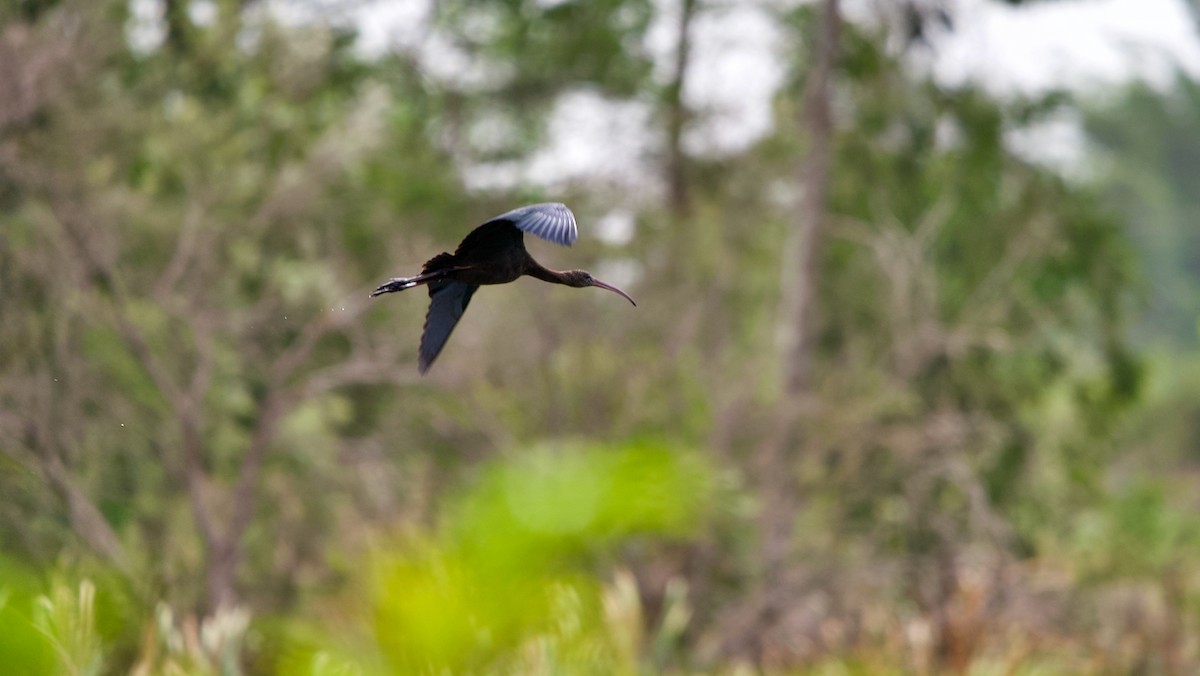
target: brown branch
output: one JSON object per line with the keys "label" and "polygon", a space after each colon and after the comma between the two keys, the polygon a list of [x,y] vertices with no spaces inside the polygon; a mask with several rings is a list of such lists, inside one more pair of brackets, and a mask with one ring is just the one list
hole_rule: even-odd
{"label": "brown branch", "polygon": [[58,453],[46,448],[45,458],[41,465],[43,475],[63,499],[67,507],[68,517],[73,529],[88,546],[114,565],[122,573],[128,576],[132,571],[129,559],[116,533],[103,515],[82,489],[73,482]]}
{"label": "brown branch", "polygon": [[[281,420],[302,399],[309,386],[308,381],[289,387],[288,383],[302,364],[309,359],[319,340],[333,330],[356,319],[367,309],[367,303],[359,301],[334,315],[324,312],[305,326],[297,340],[269,369],[266,394],[234,487],[229,525],[222,540],[215,546],[210,577],[210,603],[214,608],[234,601],[233,577],[241,557],[241,540],[255,513],[258,499],[259,476]],[[371,382],[379,373],[366,370],[363,365],[351,362],[344,369],[323,371],[323,382],[317,381],[322,388],[336,383],[349,384],[351,374]]]}
{"label": "brown branch", "polygon": [[[184,482],[191,508],[193,519],[205,544],[206,551],[212,552],[219,542],[219,536],[211,517],[205,496],[208,477],[203,458],[203,393],[206,389],[211,369],[211,355],[202,358],[193,375],[190,390],[185,393],[167,377],[165,369],[160,364],[139,330],[121,310],[117,309],[115,314],[123,337],[167,401],[178,423],[181,435]],[[202,350],[203,355],[211,350]]]}
{"label": "brown branch", "polygon": [[[62,448],[64,441],[61,435],[67,433],[56,416],[58,398],[52,390],[49,376],[41,373],[22,383],[21,388],[31,400],[28,415],[23,418],[16,415],[0,416],[0,433],[9,438],[12,446],[25,449],[39,473],[66,505],[68,521],[76,535],[94,551],[128,576],[131,572],[130,561],[116,533],[100,511],[81,488],[73,482],[64,462]],[[31,463],[6,453],[16,463],[31,468]]]}
{"label": "brown branch", "polygon": [[[89,277],[103,281],[111,297],[110,312],[120,336],[138,363],[166,401],[179,425],[182,447],[182,473],[194,521],[210,557],[221,545],[222,540],[210,515],[205,497],[208,475],[203,459],[203,393],[207,389],[212,367],[211,334],[195,333],[199,354],[198,362],[186,391],[170,377],[169,372],[151,348],[141,330],[128,316],[129,295],[119,274],[97,258],[88,245],[84,230],[70,216],[75,211],[59,200],[54,203],[60,216],[59,221],[74,246],[76,258],[84,263]],[[205,322],[194,322],[192,326],[210,326]]]}
{"label": "brown branch", "polygon": [[1025,237],[1017,237],[1010,241],[1004,255],[988,272],[970,293],[968,301],[964,303],[964,307],[971,308],[988,306],[990,298],[1004,295],[1010,292],[1012,282],[1016,277],[1021,265],[1035,255],[1046,251],[1050,243],[1053,224],[1049,218],[1042,214],[1037,214],[1032,217]]}
{"label": "brown branch", "polygon": [[398,369],[395,358],[371,356],[338,364],[316,372],[307,378],[301,389],[301,399],[317,397],[333,390],[351,385],[384,383],[415,384],[417,379],[410,370]]}
{"label": "brown branch", "polygon": [[937,263],[930,259],[932,244],[949,218],[952,208],[952,197],[942,197],[929,207],[911,228],[888,209],[876,208],[874,218],[889,225],[873,229],[846,217],[836,220],[836,230],[831,230],[831,235],[846,237],[871,250],[885,281],[884,287],[889,295],[887,319],[891,328],[891,352],[893,367],[900,377],[907,380],[924,368],[935,356],[944,352],[946,340],[938,310],[939,285],[936,274]]}
{"label": "brown branch", "polygon": [[179,236],[171,258],[153,287],[152,295],[161,301],[165,300],[178,284],[199,247],[199,236],[202,219],[199,208],[193,204],[189,206],[182,220]]}
{"label": "brown branch", "polygon": [[196,343],[197,359],[189,384],[186,390],[187,397],[193,405],[202,407],[204,398],[210,384],[214,365],[214,332],[212,318],[200,313],[192,322],[193,327],[204,327],[205,331],[196,330],[193,335]]}
{"label": "brown branch", "polygon": [[115,299],[117,307],[111,308],[117,324],[118,332],[140,365],[166,400],[177,412],[183,408],[184,393],[169,376],[167,370],[161,363],[150,347],[141,331],[129,318],[124,309],[125,303],[120,295]]}
{"label": "brown branch", "polygon": [[262,464],[274,436],[279,420],[294,406],[294,402],[285,401],[282,395],[275,394],[265,401],[251,438],[247,452],[242,464],[238,481],[235,487],[229,533],[231,537],[238,536],[248,524],[252,516],[257,495],[254,490]]}
{"label": "brown branch", "polygon": [[112,44],[98,39],[93,25],[98,14],[82,3],[64,3],[64,7],[48,13],[37,22],[11,21],[0,27],[0,131],[28,123],[41,111],[71,90],[72,85],[88,77],[104,62]]}
{"label": "brown branch", "polygon": [[193,514],[193,518],[208,550],[215,546],[219,539],[218,534],[210,516],[205,496],[207,482],[207,474],[203,460],[203,446],[200,421],[188,416],[180,416],[183,451],[183,476]]}
{"label": "brown branch", "polygon": [[174,407],[179,408],[183,393],[169,376],[166,368],[161,364],[138,327],[130,319],[125,310],[129,303],[129,295],[120,276],[96,256],[85,233],[88,229],[86,224],[77,223],[73,215],[81,210],[61,195],[55,195],[51,204],[53,213],[73,247],[73,257],[83,263],[88,276],[101,282],[111,296],[112,302],[110,309],[116,322],[118,332],[139,363],[163,396]]}
{"label": "brown branch", "polygon": [[[207,550],[211,552],[220,540],[210,515],[205,497],[208,474],[203,462],[203,393],[207,388],[211,370],[211,345],[200,350],[201,359],[193,374],[189,390],[185,392],[170,379],[138,328],[123,311],[123,290],[119,280],[114,280],[113,289],[116,303],[122,306],[113,309],[121,334],[143,368],[149,375],[170,406],[179,425],[182,445],[183,475],[193,517]],[[196,336],[198,344],[207,345],[207,341]]]}

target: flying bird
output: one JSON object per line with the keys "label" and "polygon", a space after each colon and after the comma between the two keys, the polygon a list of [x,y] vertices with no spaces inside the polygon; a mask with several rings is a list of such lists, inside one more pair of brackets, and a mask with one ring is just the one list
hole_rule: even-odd
{"label": "flying bird", "polygon": [[453,254],[443,252],[426,262],[418,276],[394,278],[378,287],[370,297],[406,290],[423,284],[427,285],[431,301],[426,317],[419,353],[418,369],[423,375],[436,359],[479,286],[509,283],[525,275],[548,282],[575,287],[597,287],[613,291],[637,306],[630,296],[618,288],[594,278],[590,273],[582,270],[555,271],[546,268],[533,259],[524,247],[524,234],[528,233],[553,243],[569,246],[577,239],[578,231],[574,214],[562,203],[541,203],[522,207],[494,217],[476,228],[465,237]]}

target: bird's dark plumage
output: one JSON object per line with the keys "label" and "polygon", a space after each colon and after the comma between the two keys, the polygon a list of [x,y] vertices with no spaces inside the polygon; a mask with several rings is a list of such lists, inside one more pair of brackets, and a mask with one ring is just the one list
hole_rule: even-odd
{"label": "bird's dark plumage", "polygon": [[392,279],[372,292],[371,297],[428,284],[431,301],[427,315],[419,352],[419,371],[425,373],[437,357],[479,286],[512,282],[524,274],[541,280],[576,287],[596,286],[618,293],[636,305],[624,291],[595,279],[586,271],[574,270],[560,272],[544,268],[529,255],[524,246],[524,232],[569,247],[578,237],[577,223],[571,211],[561,203],[546,203],[521,207],[492,218],[469,233],[453,253],[441,253],[425,263],[420,274],[413,277]]}

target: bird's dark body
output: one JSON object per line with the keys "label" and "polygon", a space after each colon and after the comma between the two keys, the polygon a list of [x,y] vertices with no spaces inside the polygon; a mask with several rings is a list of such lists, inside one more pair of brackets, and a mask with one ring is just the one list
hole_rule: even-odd
{"label": "bird's dark body", "polygon": [[453,254],[442,253],[425,263],[423,273],[446,270],[444,277],[476,286],[508,283],[514,281],[534,267],[541,268],[528,253],[524,245],[524,234],[508,221],[492,221],[476,228],[460,244]]}
{"label": "bird's dark body", "polygon": [[616,292],[633,303],[633,299],[619,289],[593,278],[589,273],[580,270],[556,271],[543,267],[530,256],[524,247],[524,233],[529,232],[549,241],[570,246],[577,236],[574,216],[563,204],[539,204],[520,208],[487,221],[468,234],[453,253],[442,252],[425,263],[419,276],[395,278],[377,288],[371,296],[400,291],[423,284],[428,285],[431,302],[427,315],[419,352],[419,369],[423,374],[437,357],[479,286],[509,283],[525,274],[541,280],[576,287],[596,286]]}

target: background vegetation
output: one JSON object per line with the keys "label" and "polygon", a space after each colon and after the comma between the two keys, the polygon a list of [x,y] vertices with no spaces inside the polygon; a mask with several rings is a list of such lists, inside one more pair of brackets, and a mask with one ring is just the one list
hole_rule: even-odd
{"label": "background vegetation", "polygon": [[[721,19],[731,6],[702,0],[440,1],[417,20],[423,40],[374,56],[356,50],[354,32],[319,4],[300,21],[253,0],[24,0],[0,5],[0,652],[6,673],[978,673],[1195,673],[1200,666],[1200,227],[1200,84],[1181,74],[1167,92],[1138,84],[1085,101],[1062,94],[999,98],[974,85],[940,86],[918,65],[934,31],[954,31],[953,3],[880,2],[870,20],[843,21],[837,3],[762,2],[790,46],[770,133],[742,150],[703,151],[710,112],[689,104],[695,25]],[[530,244],[547,265],[587,268],[630,289],[638,309],[605,295],[526,282],[481,291],[441,360],[424,380],[413,365],[426,301],[417,293],[366,303],[368,289],[455,244],[474,224],[521,202],[567,201],[585,233],[574,251]],[[555,110],[593,100],[646,110],[651,136],[640,141],[634,174],[533,181],[525,171],[547,145]],[[1014,151],[1014,138],[1064,114],[1077,116],[1090,139],[1086,170],[1067,176]],[[673,30],[667,67],[651,53],[648,30],[664,20]]]}

